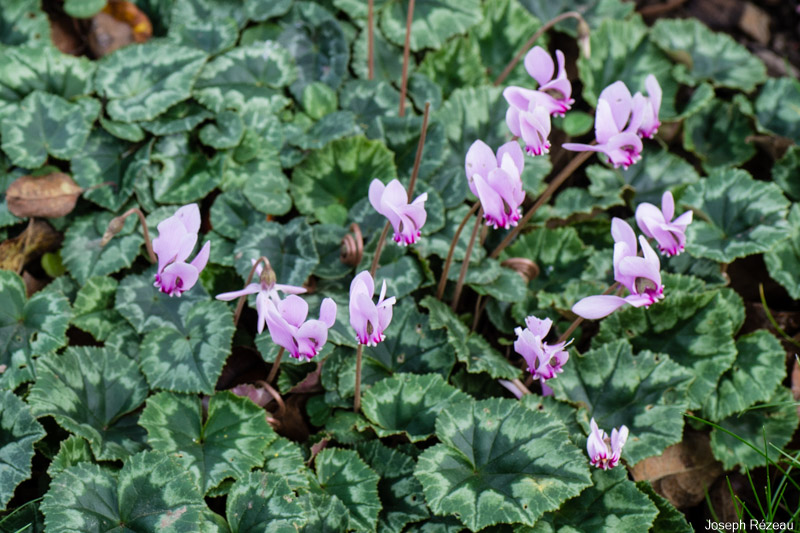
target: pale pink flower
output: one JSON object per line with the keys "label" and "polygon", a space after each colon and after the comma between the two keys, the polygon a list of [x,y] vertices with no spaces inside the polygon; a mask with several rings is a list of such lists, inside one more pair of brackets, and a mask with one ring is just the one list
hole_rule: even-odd
{"label": "pale pink flower", "polygon": [[415,243],[421,234],[420,229],[424,225],[427,216],[424,205],[428,195],[424,193],[416,198],[413,202],[409,204],[407,191],[397,179],[392,180],[388,185],[384,185],[380,180],[374,179],[370,185],[369,192],[369,201],[376,210],[388,219],[394,230],[394,241],[403,246]]}
{"label": "pale pink flower", "polygon": [[210,241],[207,241],[192,261],[188,264],[186,261],[193,250],[197,241],[201,222],[199,209],[196,204],[188,204],[178,209],[175,214],[159,223],[157,227],[158,235],[152,242],[153,250],[158,258],[158,265],[154,286],[170,296],[178,296],[195,285],[208,260],[210,251]]}
{"label": "pale pink flower", "polygon": [[391,322],[395,297],[385,298],[386,292],[386,283],[384,279],[377,304],[373,302],[374,288],[374,280],[368,271],[363,271],[356,276],[351,283],[349,304],[350,322],[355,331],[358,342],[363,345],[374,346],[381,342],[385,339],[384,331]]}
{"label": "pale pink flower", "polygon": [[649,238],[654,238],[657,242],[662,253],[667,256],[679,255],[684,249],[686,241],[685,232],[693,217],[693,212],[689,210],[674,220],[674,199],[670,191],[665,191],[662,197],[662,205],[661,209],[650,203],[642,203],[637,206],[635,217],[640,230]]}
{"label": "pale pink flower", "polygon": [[562,368],[569,358],[568,352],[563,349],[573,341],[563,342],[552,345],[546,344],[544,340],[552,326],[552,320],[548,318],[542,320],[530,315],[525,321],[527,328],[516,327],[517,339],[514,344],[515,351],[523,357],[528,365],[528,370],[532,375],[534,379],[538,379],[543,383],[547,380],[551,379],[564,370]]}
{"label": "pale pink flower", "polygon": [[603,430],[599,429],[593,417],[590,422],[591,432],[587,440],[587,450],[592,465],[605,470],[615,467],[619,462],[622,450],[627,440],[629,432],[627,427],[623,424],[618,431],[615,427],[612,431],[610,438]]}
{"label": "pale pink flower", "polygon": [[525,56],[524,64],[529,75],[535,79],[539,85],[535,95],[529,96],[536,99],[538,104],[544,106],[551,115],[564,116],[574,102],[570,97],[572,88],[564,67],[565,61],[564,54],[559,50],[555,51],[558,64],[558,73],[554,79],[555,66],[551,57],[541,46],[535,46]]}
{"label": "pale pink flower", "polygon": [[335,322],[337,310],[335,302],[330,298],[326,298],[322,301],[319,320],[306,320],[308,313],[308,305],[301,297],[294,295],[290,295],[275,305],[270,305],[267,310],[266,322],[273,342],[286,349],[290,356],[309,362],[319,351],[327,340],[328,330]]}
{"label": "pale pink flower", "polygon": [[477,139],[468,150],[465,161],[465,168],[470,190],[479,198],[487,225],[492,225],[495,229],[499,227],[506,229],[516,225],[521,216],[521,205],[525,198],[521,177],[524,166],[524,157],[518,143],[514,140],[498,148],[496,156],[489,146]]}

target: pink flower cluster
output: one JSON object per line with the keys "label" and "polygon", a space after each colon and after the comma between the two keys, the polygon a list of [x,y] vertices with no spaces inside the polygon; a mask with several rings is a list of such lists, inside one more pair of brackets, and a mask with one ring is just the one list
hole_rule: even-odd
{"label": "pink flower cluster", "polygon": [[623,424],[618,430],[613,428],[610,438],[601,428],[600,430],[593,417],[590,422],[591,432],[587,440],[587,450],[592,465],[605,470],[615,467],[619,462],[621,455],[621,451],[627,440],[629,432],[627,427]]}
{"label": "pink flower cluster", "polygon": [[573,341],[562,342],[552,345],[547,344],[544,340],[552,326],[552,320],[548,318],[542,320],[530,315],[525,321],[527,328],[516,327],[515,331],[517,338],[514,344],[515,351],[523,357],[528,365],[528,370],[534,379],[539,379],[542,385],[547,381],[563,371],[562,367],[569,360],[569,354],[563,349]]}

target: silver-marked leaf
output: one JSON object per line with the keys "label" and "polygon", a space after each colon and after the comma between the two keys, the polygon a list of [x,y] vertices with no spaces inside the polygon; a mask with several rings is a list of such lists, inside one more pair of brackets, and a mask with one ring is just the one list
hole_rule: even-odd
{"label": "silver-marked leaf", "polygon": [[363,134],[361,129],[356,123],[356,116],[350,111],[335,111],[328,114],[316,122],[306,131],[300,136],[295,139],[290,138],[288,142],[305,150],[313,150],[321,148],[335,140]]}
{"label": "silver-marked leaf", "polygon": [[192,473],[200,485],[204,494],[216,487],[227,478],[242,479],[255,467],[263,464],[263,451],[276,435],[266,420],[265,411],[248,399],[223,391],[212,396],[208,404],[208,415],[204,417],[202,404],[199,397],[163,392],[149,398],[140,418],[140,425],[146,429],[148,434],[148,444],[155,450],[179,456],[185,468]]}
{"label": "silver-marked leaf", "polygon": [[451,403],[469,401],[469,396],[458,389],[449,385],[437,374],[396,374],[392,377],[382,380],[365,391],[362,397],[362,407],[364,414],[373,424],[373,428],[379,437],[402,433],[413,442],[422,441],[432,436],[435,430],[436,416]]}
{"label": "silver-marked leaf", "polygon": [[41,506],[47,530],[59,533],[78,531],[89,533],[102,533],[123,527],[130,531],[159,531],[165,533],[190,533],[199,531],[199,524],[203,513],[207,508],[201,493],[190,472],[184,469],[178,459],[159,452],[146,451],[130,457],[117,475],[97,465],[83,463],[67,469],[53,480]]}
{"label": "silver-marked leaf", "polygon": [[[381,122],[387,147],[395,154],[398,175],[402,181],[410,179],[414,166],[423,118],[411,115],[403,117],[381,117]],[[426,180],[433,176],[444,162],[446,141],[442,124],[434,121],[427,129],[425,142],[418,172],[418,179]],[[424,191],[420,190],[416,195]]]}
{"label": "silver-marked leaf", "polygon": [[[415,3],[413,21],[411,26],[410,47],[415,52],[428,48],[438,49],[452,36],[463,33],[480,22],[482,18],[482,13],[479,0],[420,0]],[[380,27],[382,31],[390,41],[399,46],[403,45],[405,40],[408,5],[408,0],[389,0],[381,10]]]}
{"label": "silver-marked leaf", "polygon": [[54,456],[47,471],[48,475],[53,478],[68,468],[84,462],[89,463],[93,463],[93,457],[90,446],[84,438],[72,435],[61,442],[58,453]]}
{"label": "silver-marked leaf", "polygon": [[145,130],[160,136],[192,131],[197,126],[205,120],[215,115],[205,107],[192,100],[188,100],[179,103],[171,107],[152,121],[138,123]]}
{"label": "silver-marked leaf", "polygon": [[216,19],[192,20],[170,26],[168,36],[178,44],[201,50],[210,55],[215,55],[234,47],[238,38],[239,30],[236,21],[230,18],[214,18]]}
{"label": "silver-marked leaf", "polygon": [[750,92],[758,85],[766,81],[766,68],[764,63],[726,33],[714,32],[697,19],[659,19],[652,28],[650,34],[653,41],[668,54],[679,63],[680,67],[674,72],[678,81],[694,86],[701,81],[708,80],[716,86],[728,87]]}
{"label": "silver-marked leaf", "polygon": [[104,211],[97,213],[83,216],[75,220],[67,229],[61,251],[62,261],[74,279],[83,285],[90,277],[109,275],[132,265],[144,243],[143,235],[137,217],[128,217],[121,231],[105,246],[101,246],[101,239],[114,214]]}
{"label": "silver-marked leaf", "polygon": [[310,490],[314,493],[334,496],[343,502],[349,514],[350,528],[362,531],[373,531],[376,527],[381,505],[378,493],[378,486],[379,476],[365,464],[355,451],[342,449],[327,448],[321,451],[315,459],[315,465],[318,485]]}
{"label": "silver-marked leaf", "polygon": [[398,112],[397,105],[399,98],[399,92],[389,82],[364,80],[348,80],[342,87],[340,97],[341,108],[353,111],[356,115],[357,124],[362,128],[368,138],[380,138],[383,134],[382,118],[389,116],[396,117]]}
{"label": "silver-marked leaf", "polygon": [[264,455],[266,459],[264,466],[264,471],[278,474],[287,480],[292,488],[297,491],[308,488],[309,484],[309,479],[312,475],[306,464],[306,458],[301,447],[296,443],[285,438],[279,436],[268,445],[264,450]]}
{"label": "silver-marked leaf", "polygon": [[217,186],[224,167],[224,154],[218,153],[209,159],[202,151],[190,148],[188,134],[183,133],[160,138],[154,145],[151,157],[152,161],[160,165],[160,170],[153,173],[152,191],[155,199],[158,203],[166,203],[185,204],[202,199]]}
{"label": "silver-marked leaf", "polygon": [[[521,4],[536,17],[541,21],[548,21],[568,11],[577,11],[582,14],[588,25],[593,30],[599,26],[603,20],[609,19],[616,20],[622,20],[628,18],[636,7],[623,0],[521,0]],[[577,21],[572,18],[565,18],[554,27],[558,30],[573,37],[577,36]]]}
{"label": "silver-marked leaf", "polygon": [[199,50],[167,42],[157,42],[153,41],[135,46],[123,47],[104,57],[100,62],[95,78],[95,86],[98,93],[108,101],[107,112],[112,119],[124,122],[146,121],[152,120],[176,104],[190,97],[193,85],[206,60],[206,54]]}
{"label": "silver-marked leaf", "polygon": [[558,378],[547,383],[553,388],[558,399],[578,404],[587,409],[578,411],[578,418],[588,433],[589,419],[594,418],[599,426],[610,432],[611,428],[625,425],[629,428],[630,436],[621,456],[632,465],[647,457],[660,454],[666,447],[680,441],[684,422],[683,414],[688,404],[686,390],[692,374],[665,356],[648,351],[633,353],[630,344],[624,340],[603,345],[582,355],[573,355]]}
{"label": "silver-marked leaf", "polygon": [[451,94],[455,89],[462,87],[472,87],[488,84],[489,81],[486,74],[486,67],[482,64],[479,44],[477,40],[464,35],[450,40],[437,50],[428,52],[419,66],[418,71],[423,74],[440,87],[445,95]]}
{"label": "silver-marked leaf", "polygon": [[[221,188],[226,191],[240,190],[247,202],[246,210],[264,214],[277,215],[284,215],[292,208],[292,200],[288,192],[289,182],[279,165],[277,152],[272,146],[263,144],[257,156],[243,163],[238,162],[233,158],[226,159]],[[263,220],[263,215],[258,219]]]}
{"label": "silver-marked leaf", "polygon": [[512,379],[519,377],[520,371],[500,354],[480,335],[468,329],[448,306],[428,295],[419,303],[429,310],[429,323],[431,329],[445,329],[448,341],[455,352],[457,359],[466,365],[468,372],[474,374],[486,372],[493,378]]}
{"label": "silver-marked leaf", "polygon": [[258,212],[248,203],[244,193],[238,190],[231,190],[219,195],[215,198],[210,210],[211,223],[215,232],[230,239],[238,240],[246,229],[263,219],[263,215]]}
{"label": "silver-marked leaf", "polygon": [[88,279],[78,292],[73,306],[71,323],[77,327],[92,334],[98,341],[103,341],[124,322],[123,318],[114,308],[114,299],[118,284],[115,278],[96,276]]}
{"label": "silver-marked leaf", "polygon": [[180,327],[169,324],[149,332],[143,339],[139,358],[142,370],[152,388],[171,390],[177,392],[199,392],[212,395],[217,380],[221,373],[225,361],[230,353],[231,341],[234,330],[231,310],[221,301],[203,301],[189,308]]}
{"label": "silver-marked leaf", "polygon": [[796,179],[797,174],[800,170],[800,146],[791,146],[780,159],[776,161],[772,168],[772,180],[781,187],[786,195],[792,200],[796,201],[800,200],[800,180]]}
{"label": "silver-marked leaf", "polygon": [[261,222],[248,228],[235,245],[235,266],[241,277],[246,278],[252,266],[251,261],[263,255],[268,258],[276,274],[278,283],[301,286],[313,271],[319,260],[315,246],[311,227],[304,218],[298,217],[284,225],[274,222]]}
{"label": "silver-marked leaf", "polygon": [[649,481],[639,481],[635,485],[640,491],[647,495],[658,510],[658,514],[650,530],[651,533],[691,533],[695,530],[687,521],[686,516],[680,511],[675,508],[670,501],[658,494],[653,488]]}
{"label": "silver-marked leaf", "polygon": [[28,400],[35,416],[52,415],[61,426],[88,441],[96,457],[101,460],[124,459],[144,448],[144,433],[137,423],[138,415],[129,414],[143,404],[148,392],[148,386],[135,362],[123,354],[106,348],[86,347],[70,347],[61,355],[51,354],[40,359],[37,366],[37,381],[31,390]]}
{"label": "silver-marked leaf", "polygon": [[201,142],[205,145],[219,150],[237,147],[240,142],[244,134],[244,124],[241,117],[237,113],[225,110],[219,113],[215,119],[215,123],[208,124],[201,129],[199,136]]}
{"label": "silver-marked leaf", "polygon": [[[50,38],[50,27],[47,15],[40,8],[40,2],[36,0],[11,0],[4,3],[3,8],[0,12],[0,44],[12,46],[24,44],[28,44],[40,46],[49,44]],[[3,54],[10,48],[4,47]]]}
{"label": "silver-marked leaf", "polygon": [[15,389],[19,384],[34,379],[33,356],[55,351],[67,342],[66,335],[70,314],[70,305],[66,297],[53,291],[40,291],[27,300],[24,281],[15,273],[7,270],[0,270],[0,300],[3,304],[0,308],[0,364],[6,367],[0,378],[0,388]]}
{"label": "silver-marked leaf", "polygon": [[145,135],[144,130],[136,123],[126,123],[112,120],[107,118],[102,113],[99,117],[100,124],[104,130],[119,139],[126,140],[132,142],[138,142],[143,140]]}
{"label": "silver-marked leaf", "polygon": [[382,266],[377,270],[375,279],[387,280],[387,294],[397,297],[399,299],[404,297],[411,293],[421,286],[424,280],[424,275],[423,268],[417,260],[409,255],[402,257],[398,260]]}
{"label": "silver-marked leaf", "polygon": [[800,103],[800,87],[797,80],[790,78],[769,78],[761,89],[755,103],[757,122],[759,128],[793,139],[795,143],[800,143],[800,111],[798,107]]}
{"label": "silver-marked leaf", "polygon": [[240,27],[244,26],[248,20],[262,21],[267,19],[285,14],[291,4],[291,0],[180,0],[173,3],[172,14],[173,20],[190,20],[195,21],[216,20],[228,18],[233,18]]}
{"label": "silver-marked leaf", "polygon": [[681,201],[701,212],[687,230],[687,250],[692,256],[709,258],[721,262],[730,262],[737,258],[767,251],[778,242],[786,237],[788,226],[786,220],[789,203],[777,185],[755,180],[746,171],[739,169],[725,169],[712,172],[707,179],[690,186]]}
{"label": "silver-marked leaf", "polygon": [[294,533],[306,523],[303,507],[283,476],[261,472],[253,472],[243,477],[233,485],[226,501],[226,514],[232,533],[244,533],[253,531],[266,530],[282,533]]}
{"label": "silver-marked leaf", "polygon": [[[784,287],[792,298],[800,301],[800,204],[795,203],[789,213],[788,220],[791,230],[788,238],[781,241],[763,256],[770,276]],[[795,174],[792,179],[797,179]]]}
{"label": "silver-marked leaf", "polygon": [[[621,171],[622,181],[626,187],[632,188],[634,192],[634,199],[628,201],[628,206],[634,209],[636,204],[646,202],[660,206],[662,195],[667,190],[674,190],[679,186],[692,184],[699,181],[700,177],[696,170],[684,159],[673,154],[666,150],[659,150],[647,144],[642,154],[642,160],[626,169]],[[602,185],[599,176],[592,182],[597,186]],[[621,172],[607,169],[606,173],[620,174]]]}
{"label": "silver-marked leaf", "polygon": [[694,153],[702,160],[704,168],[708,170],[723,166],[728,167],[737,166],[747,161],[755,155],[757,149],[746,140],[755,133],[751,125],[750,119],[742,112],[736,103],[728,103],[717,99],[684,121],[683,144],[685,149]]}
{"label": "silver-marked leaf", "polygon": [[80,152],[89,134],[91,125],[95,117],[87,117],[81,105],[72,103],[54,94],[34,91],[19,104],[16,109],[3,118],[0,124],[0,134],[2,138],[2,148],[14,164],[26,168],[38,168],[46,162],[48,155],[66,160]]}
{"label": "silver-marked leaf", "polygon": [[270,99],[275,95],[277,90],[290,84],[298,76],[290,52],[273,41],[269,41],[238,47],[214,59],[203,69],[195,85],[194,92],[196,99],[203,104],[217,112],[227,109],[242,110],[251,99]]}
{"label": "silver-marked leaf", "polygon": [[737,356],[731,368],[723,374],[716,388],[708,398],[703,407],[702,417],[714,421],[719,421],[735,413],[742,412],[755,403],[767,401],[785,377],[785,362],[786,354],[779,340],[765,330],[759,330],[738,338],[736,342]]}
{"label": "silver-marked leaf", "polygon": [[0,509],[5,510],[7,504],[14,494],[15,488],[23,481],[31,477],[31,469],[35,443],[45,436],[44,428],[35,420],[26,404],[10,391],[0,391]]}
{"label": "silver-marked leaf", "polygon": [[306,493],[300,498],[300,502],[304,509],[307,522],[304,528],[300,530],[303,533],[339,533],[343,531],[347,531],[350,519],[347,507],[344,504],[339,498],[324,493],[320,494]]}
{"label": "silver-marked leaf", "polygon": [[119,284],[115,298],[115,309],[132,325],[136,332],[142,334],[168,324],[178,328],[182,327],[184,318],[193,307],[200,302],[208,301],[210,297],[207,291],[199,283],[190,290],[185,292],[179,297],[170,297],[153,286],[156,268],[153,267],[138,275],[128,275]]}
{"label": "silver-marked leaf", "polygon": [[379,476],[378,490],[382,505],[381,511],[379,515],[378,530],[394,533],[400,533],[408,522],[415,522],[428,518],[430,514],[425,503],[421,484],[413,476],[415,462],[413,458],[397,448],[389,448],[375,440],[358,443],[357,448],[360,455]]}
{"label": "silver-marked leaf", "polygon": [[[373,66],[374,70],[373,79],[381,81],[393,82],[401,78],[402,74],[403,57],[402,48],[388,41],[380,31],[375,31],[373,37]],[[368,31],[363,27],[353,45],[353,50],[351,66],[358,77],[364,80],[368,80],[368,65],[367,61],[368,47]],[[409,60],[409,72],[415,72],[416,61],[411,54]]]}
{"label": "silver-marked leaf", "polygon": [[314,269],[314,275],[320,278],[327,279],[339,279],[347,275],[352,270],[351,266],[347,265],[341,261],[342,239],[349,232],[346,228],[333,224],[316,224],[312,227],[314,232],[314,239],[320,258],[319,264]]}
{"label": "silver-marked leaf", "polygon": [[482,401],[454,404],[442,411],[437,420],[435,432],[442,442],[424,451],[419,457],[415,475],[422,484],[428,504],[433,512],[440,515],[454,514],[469,528],[476,531],[492,524],[520,522],[532,526],[544,513],[559,508],[564,501],[577,495],[591,483],[587,460],[584,453],[569,442],[567,431],[561,423],[547,415],[527,409],[515,401],[504,399],[491,399]]}
{"label": "silver-marked leaf", "polygon": [[[765,453],[773,463],[782,457],[779,451],[788,444],[798,424],[798,415],[795,402],[790,391],[780,385],[768,401],[763,406],[758,404],[743,413],[737,413],[719,422],[721,427],[733,433],[737,438],[716,428],[711,431],[711,449],[717,459],[721,461],[727,471],[738,465],[741,470],[763,466],[767,461]],[[753,445],[758,451],[753,449],[739,439],[743,440]]]}

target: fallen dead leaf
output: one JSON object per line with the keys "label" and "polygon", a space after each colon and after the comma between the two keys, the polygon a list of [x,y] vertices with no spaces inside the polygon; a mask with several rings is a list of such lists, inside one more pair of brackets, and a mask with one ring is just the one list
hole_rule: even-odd
{"label": "fallen dead leaf", "polygon": [[42,289],[46,284],[44,281],[37,278],[32,275],[26,270],[22,272],[22,277],[25,284],[27,297],[29,297],[36,292]]}
{"label": "fallen dead leaf", "polygon": [[23,267],[30,261],[36,259],[46,252],[56,249],[60,245],[62,238],[61,234],[55,231],[47,222],[32,218],[26,230],[17,236],[0,243],[0,269],[21,272]]}
{"label": "fallen dead leaf", "polygon": [[43,176],[35,177],[30,175],[22,176],[11,183],[6,191],[6,198],[9,211],[20,218],[36,217],[55,218],[67,215],[73,210],[83,189],[78,186],[70,176],[64,173],[57,172]]}
{"label": "fallen dead leaf", "polygon": [[99,58],[105,56],[122,47],[131,44],[135,42],[132,28],[126,22],[117,20],[111,15],[101,11],[92,18],[88,38],[88,44],[93,56]]}

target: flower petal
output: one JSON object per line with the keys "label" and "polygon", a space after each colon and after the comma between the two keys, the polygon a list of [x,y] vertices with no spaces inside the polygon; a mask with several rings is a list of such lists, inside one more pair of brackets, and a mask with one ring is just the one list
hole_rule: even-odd
{"label": "flower petal", "polygon": [[524,64],[528,74],[536,80],[540,87],[552,80],[555,68],[554,62],[549,53],[539,46],[535,46],[525,55]]}
{"label": "flower petal", "polygon": [[625,299],[612,295],[597,295],[584,298],[576,303],[572,308],[573,313],[586,319],[597,319],[605,317],[627,303]]}

